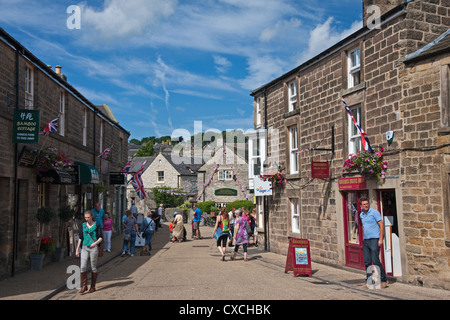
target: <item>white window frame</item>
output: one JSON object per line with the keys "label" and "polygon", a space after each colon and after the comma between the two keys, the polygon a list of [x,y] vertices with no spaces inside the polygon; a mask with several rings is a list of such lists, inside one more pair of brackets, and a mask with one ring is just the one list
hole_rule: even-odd
{"label": "white window frame", "polygon": [[297,109],[298,104],[297,103],[298,98],[297,97],[297,81],[295,80],[289,83],[288,84],[288,101],[289,105],[288,108],[288,112],[295,111],[293,110]]}
{"label": "white window frame", "polygon": [[298,153],[298,130],[297,125],[293,125],[295,126],[289,127],[289,142],[290,164],[290,171],[289,169],[290,174],[295,174],[299,172],[299,167],[297,151]]}
{"label": "white window frame", "polygon": [[361,67],[360,52],[360,48],[358,47],[348,52],[348,58],[347,56],[348,62],[348,88],[351,88],[357,85],[361,82]]}
{"label": "white window frame", "polygon": [[25,104],[25,109],[33,109],[34,101],[34,72],[33,68],[29,65],[27,64],[25,67],[25,97],[25,101],[24,106]]}
{"label": "white window frame", "polygon": [[[355,154],[362,149],[361,136],[350,115],[348,115],[348,151],[349,155],[351,154]],[[351,106],[350,110],[359,126],[361,126],[361,105],[357,105],[352,107]]]}
{"label": "white window frame", "polygon": [[291,198],[293,199],[289,199],[290,203],[291,223],[291,229],[292,233],[295,233],[300,234],[300,206],[299,199],[297,198]]}
{"label": "white window frame", "polygon": [[[156,182],[159,183],[164,183],[165,178],[164,171],[157,171],[156,174]],[[162,178],[161,180],[160,173],[162,173]]]}
{"label": "white window frame", "polygon": [[65,92],[62,90],[60,90],[59,95],[59,114],[58,133],[62,136],[66,135],[65,134]]}
{"label": "white window frame", "polygon": [[233,179],[233,174],[231,170],[219,170],[218,173],[218,179],[221,181],[229,181]]}
{"label": "white window frame", "polygon": [[[263,170],[263,165],[265,161],[266,157],[266,130],[262,129],[263,130],[258,130],[247,135],[248,137],[248,175],[249,179],[252,179],[260,174]],[[255,174],[254,165],[258,163],[258,160],[261,166],[261,172],[258,174]],[[258,145],[260,146],[256,148],[256,154],[254,154],[254,148],[255,144]]]}
{"label": "white window frame", "polygon": [[256,102],[256,119],[255,124],[256,122],[256,128],[260,128],[261,126],[261,97],[257,97]]}
{"label": "white window frame", "polygon": [[87,125],[88,119],[87,121],[88,116],[88,112],[87,109],[84,109],[83,120],[83,125],[82,129],[83,135],[83,142],[82,140],[83,146],[85,146],[87,145]]}

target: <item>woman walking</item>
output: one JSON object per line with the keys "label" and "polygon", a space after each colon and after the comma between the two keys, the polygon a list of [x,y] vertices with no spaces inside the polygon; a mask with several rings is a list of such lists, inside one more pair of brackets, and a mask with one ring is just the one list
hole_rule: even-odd
{"label": "woman walking", "polygon": [[103,225],[103,238],[105,246],[105,251],[107,252],[111,252],[111,237],[113,230],[114,232],[113,226],[113,222],[108,212],[106,212],[105,215]]}
{"label": "woman walking", "polygon": [[152,250],[151,244],[151,240],[155,229],[155,223],[153,219],[152,218],[153,214],[152,212],[148,212],[141,225],[141,232],[143,232],[143,236],[145,239],[145,243],[142,253],[141,251],[141,255],[150,255],[150,251]]}
{"label": "woman walking", "polygon": [[[219,216],[217,217],[215,226],[213,234],[214,237],[217,241],[217,246],[222,256],[220,260],[225,261],[225,257],[227,240],[230,235],[229,221],[229,217],[225,207],[222,207]],[[216,230],[222,231],[217,236],[216,234]]]}
{"label": "woman walking", "polygon": [[244,261],[247,261],[247,248],[249,240],[249,236],[246,230],[245,224],[247,224],[247,219],[243,217],[242,218],[242,213],[240,210],[236,210],[235,213],[236,217],[235,226],[235,236],[234,234],[235,244],[234,255],[231,259],[231,260],[235,260],[240,245],[244,246],[243,247],[244,253]]}
{"label": "woman walking", "polygon": [[173,225],[174,225],[172,242],[175,242],[177,239],[179,243],[180,242],[184,239],[184,227],[183,218],[181,214],[177,212],[174,212],[174,214]]}
{"label": "woman walking", "polygon": [[[90,258],[91,268],[91,286],[89,291],[94,293],[98,274],[97,269],[98,249],[98,245],[102,242],[101,227],[94,220],[94,214],[89,209],[83,214],[86,221],[82,226],[82,231],[76,249],[76,257],[81,257],[81,289],[78,293],[83,293],[88,290],[87,285],[87,262]],[[82,244],[81,255],[80,252],[80,247]]]}
{"label": "woman walking", "polygon": [[123,223],[125,228],[124,235],[123,248],[122,257],[124,256],[128,248],[128,243],[130,243],[130,247],[129,254],[130,256],[134,256],[135,250],[135,245],[136,237],[139,231],[137,221],[130,210],[126,211],[127,216],[124,222]]}

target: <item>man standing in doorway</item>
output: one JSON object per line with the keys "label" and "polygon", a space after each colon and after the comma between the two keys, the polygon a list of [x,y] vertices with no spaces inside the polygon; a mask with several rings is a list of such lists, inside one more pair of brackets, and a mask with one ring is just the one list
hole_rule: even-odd
{"label": "man standing in doorway", "polygon": [[194,204],[193,207],[194,212],[193,215],[194,215],[193,220],[193,225],[194,225],[193,229],[195,232],[195,238],[193,239],[201,239],[201,236],[199,228],[201,219],[201,209],[198,208],[196,204]]}
{"label": "man standing in doorway", "polygon": [[[374,209],[370,208],[369,199],[364,196],[360,198],[361,209],[360,218],[363,228],[363,254],[366,271],[366,281],[372,277],[371,268],[370,268],[373,264],[378,269],[381,280],[381,288],[387,288],[387,283],[386,274],[379,257],[380,248],[383,244],[384,232],[384,226],[380,212]],[[367,283],[363,287],[368,288]]]}

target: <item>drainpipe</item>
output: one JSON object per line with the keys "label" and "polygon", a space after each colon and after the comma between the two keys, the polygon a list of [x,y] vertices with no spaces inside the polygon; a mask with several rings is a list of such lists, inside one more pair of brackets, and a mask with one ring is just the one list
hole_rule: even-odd
{"label": "drainpipe", "polygon": [[[11,276],[14,277],[15,273],[15,261],[17,260],[18,252],[18,226],[19,220],[18,216],[19,210],[19,199],[18,162],[18,143],[14,143],[14,216],[13,239],[13,253],[11,271]],[[16,96],[15,109],[19,109],[19,95],[20,91],[19,78],[20,74],[19,65],[19,61],[20,55],[19,48],[16,48]]]}
{"label": "drainpipe", "polygon": [[[264,243],[265,247],[265,251],[269,251],[270,252],[269,229],[269,219],[268,204],[268,200],[267,196],[264,196],[264,203],[263,207],[264,215],[264,229],[265,239]],[[264,127],[266,131],[266,137],[265,142],[266,146],[265,150],[266,154],[266,158],[267,158],[268,148],[268,131],[267,110],[267,100],[266,89],[265,87],[263,91],[264,95]],[[262,166],[264,169],[264,164]]]}

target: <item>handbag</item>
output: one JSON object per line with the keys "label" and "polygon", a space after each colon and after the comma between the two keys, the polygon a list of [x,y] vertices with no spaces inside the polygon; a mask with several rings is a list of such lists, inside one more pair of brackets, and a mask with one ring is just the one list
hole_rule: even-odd
{"label": "handbag", "polygon": [[247,221],[244,222],[245,226],[245,230],[249,236],[253,233],[252,232],[250,225],[247,223]]}
{"label": "handbag", "polygon": [[219,227],[218,227],[215,232],[214,235],[214,237],[217,241],[224,233],[221,231],[223,230]]}

